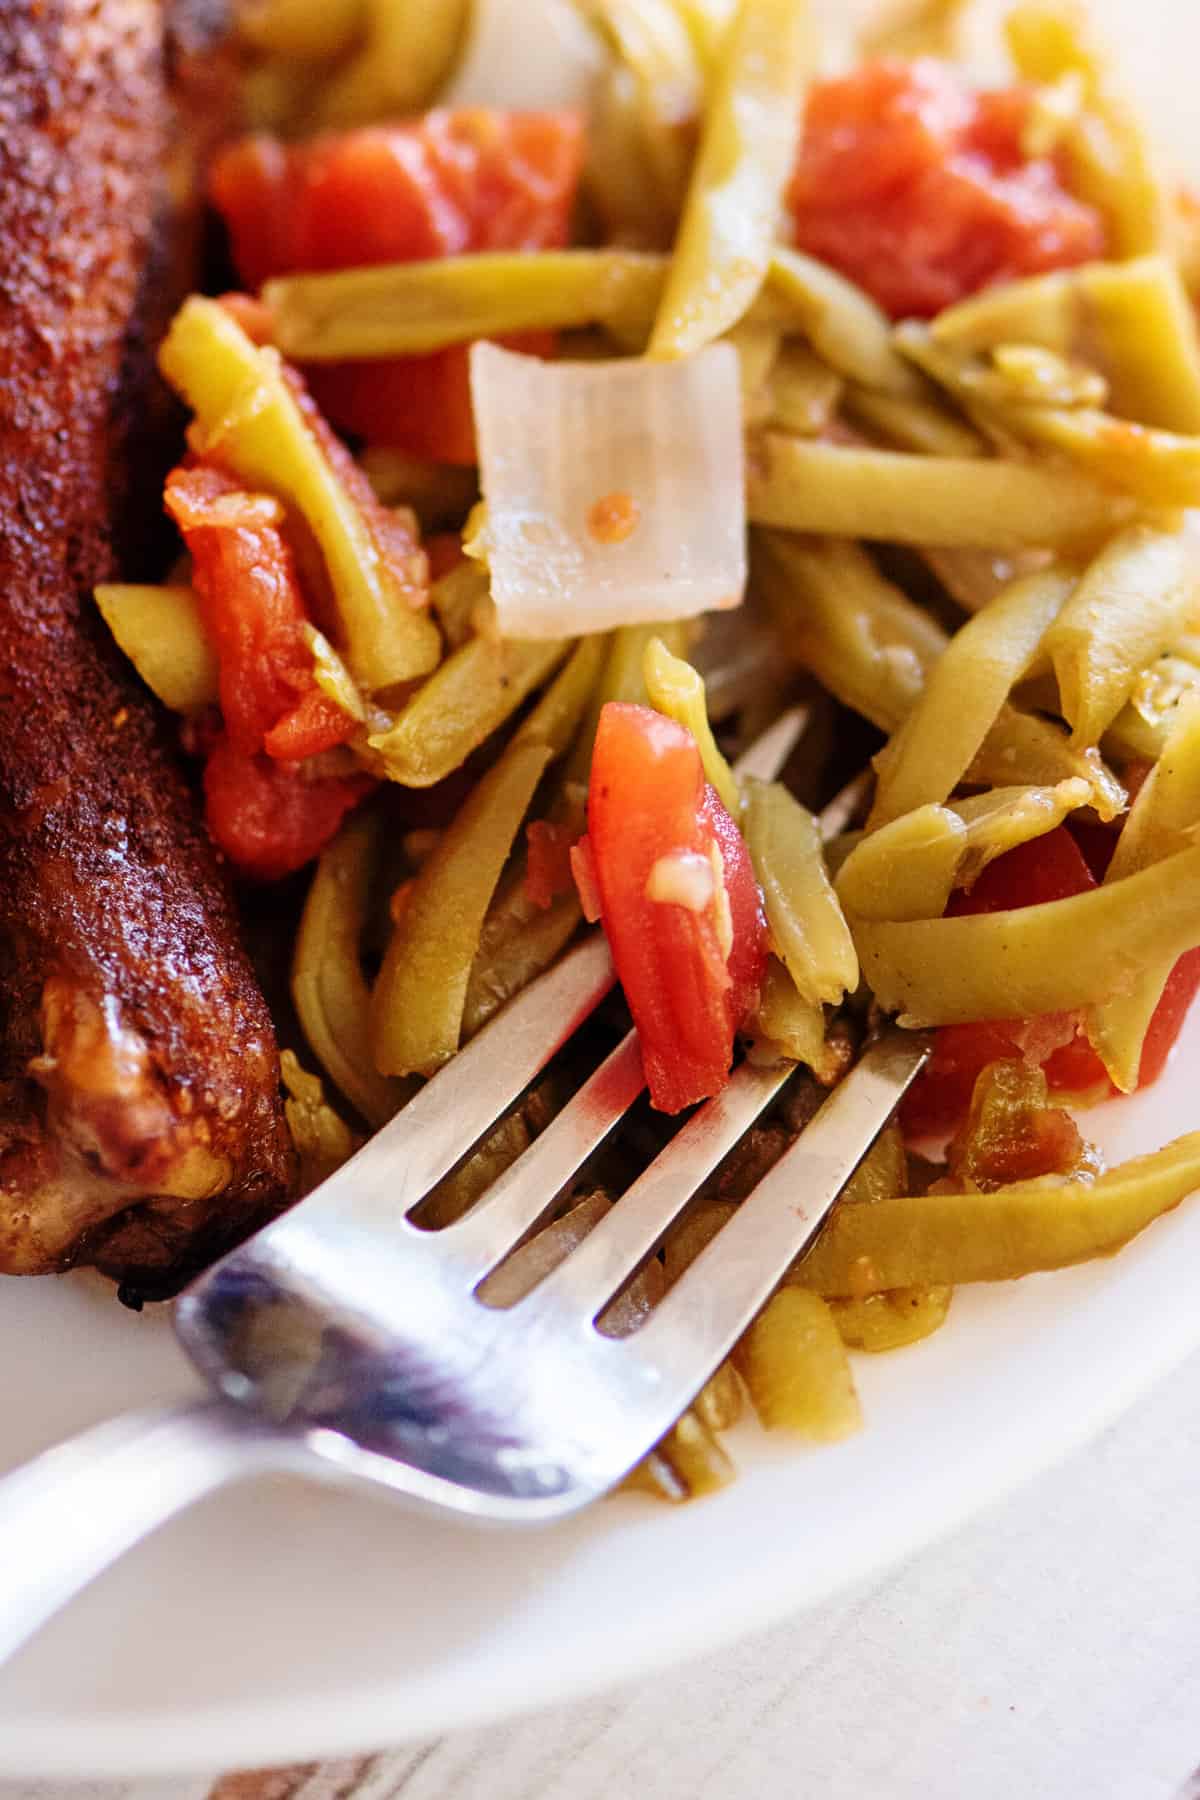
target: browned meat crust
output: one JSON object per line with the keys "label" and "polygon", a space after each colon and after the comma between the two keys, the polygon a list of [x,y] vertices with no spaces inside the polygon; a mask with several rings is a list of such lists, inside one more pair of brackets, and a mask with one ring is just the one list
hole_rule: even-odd
{"label": "browned meat crust", "polygon": [[278,1209],[289,1193],[293,1164],[278,1097],[278,1058],[271,1020],[238,942],[233,912],[161,724],[100,626],[89,590],[113,572],[114,521],[158,512],[156,488],[128,494],[130,440],[140,404],[126,383],[139,369],[139,299],[172,145],[160,0],[3,0],[0,17],[0,1271],[35,1273],[84,1261],[140,1284],[170,1279]]}

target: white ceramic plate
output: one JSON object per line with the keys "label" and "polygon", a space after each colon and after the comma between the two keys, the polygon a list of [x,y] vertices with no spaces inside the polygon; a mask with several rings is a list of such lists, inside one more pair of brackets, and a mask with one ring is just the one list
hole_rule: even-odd
{"label": "white ceramic plate", "polygon": [[[734,1439],[743,1479],[715,1500],[679,1511],[624,1497],[540,1535],[478,1534],[460,1525],[418,1521],[373,1500],[277,1481],[222,1496],[175,1523],[96,1585],[0,1676],[0,1774],[98,1777],[293,1760],[444,1731],[572,1697],[699,1653],[828,1594],[913,1550],[1081,1444],[1200,1343],[1200,1201],[1156,1225],[1117,1259],[1059,1275],[959,1293],[948,1326],[924,1346],[858,1364],[868,1429],[837,1449],[806,1453],[745,1428]],[[78,1276],[55,1282],[0,1282],[0,1469],[115,1410],[189,1392],[193,1382],[162,1314],[129,1315],[101,1282]],[[1200,31],[1190,0],[1106,1],[1100,9],[1126,25],[1132,76],[1182,143]],[[1199,1123],[1200,1007],[1163,1081],[1151,1093],[1090,1116],[1088,1128],[1113,1158],[1150,1149]]]}

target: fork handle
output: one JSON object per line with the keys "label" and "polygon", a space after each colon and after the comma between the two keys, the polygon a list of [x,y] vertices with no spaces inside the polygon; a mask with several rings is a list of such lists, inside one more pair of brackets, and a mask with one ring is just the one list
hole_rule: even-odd
{"label": "fork handle", "polygon": [[17,1651],[47,1620],[97,1576],[153,1530],[202,1497],[239,1478],[296,1464],[299,1446],[229,1405],[211,1401],[128,1414],[89,1430],[41,1454],[0,1481],[0,1542],[4,1575],[0,1579],[0,1664]]}

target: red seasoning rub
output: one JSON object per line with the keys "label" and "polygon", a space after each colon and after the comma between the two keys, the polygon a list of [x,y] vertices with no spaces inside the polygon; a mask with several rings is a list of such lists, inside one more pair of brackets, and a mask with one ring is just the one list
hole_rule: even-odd
{"label": "red seasoning rub", "polygon": [[278,1095],[278,1058],[271,1020],[241,948],[230,900],[155,710],[129,673],[92,605],[91,587],[115,574],[112,544],[129,496],[126,427],[145,412],[146,394],[123,381],[140,328],[139,297],[149,264],[171,124],[164,63],[164,10],[147,0],[9,0],[0,11],[0,229],[6,265],[0,325],[0,973],[6,1003],[0,1031],[0,1271],[29,1274],[89,1262],[140,1287],[163,1287],[277,1210],[291,1192],[293,1160]]}

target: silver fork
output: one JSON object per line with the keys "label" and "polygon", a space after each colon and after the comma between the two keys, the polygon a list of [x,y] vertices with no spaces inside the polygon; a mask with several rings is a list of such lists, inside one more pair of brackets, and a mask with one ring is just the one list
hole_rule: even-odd
{"label": "silver fork", "polygon": [[[477,1296],[481,1284],[538,1222],[639,1096],[644,1083],[635,1033],[626,1036],[520,1158],[463,1218],[438,1231],[422,1230],[409,1215],[521,1093],[612,988],[615,973],[603,935],[594,932],[491,1023],[342,1169],[288,1213],[208,1270],[175,1302],[175,1331],[217,1396],[188,1406],[126,1415],[48,1451],[0,1482],[0,1660],[13,1652],[86,1583],[173,1514],[230,1481],[274,1470],[370,1484],[396,1497],[481,1520],[544,1523],[571,1513],[616,1485],[684,1411],[808,1243],[929,1054],[925,1039],[893,1028],[874,1040],[799,1137],[638,1329],[620,1339],[597,1330],[596,1319],[656,1248],[699,1187],[796,1072],[740,1065],[722,1095],[700,1107],[573,1253],[510,1309],[489,1308]],[[773,776],[804,723],[797,714],[778,722],[741,761],[739,772]],[[827,823],[845,817],[835,800]]]}

